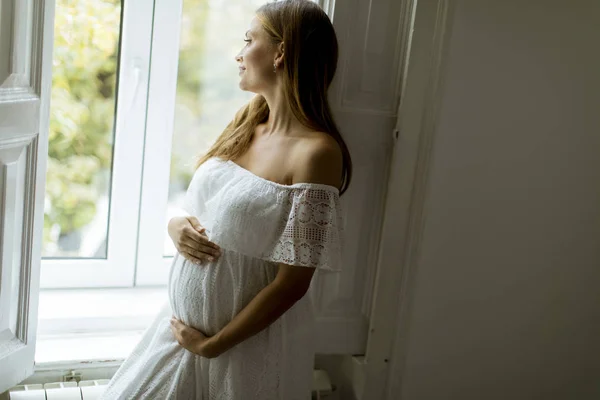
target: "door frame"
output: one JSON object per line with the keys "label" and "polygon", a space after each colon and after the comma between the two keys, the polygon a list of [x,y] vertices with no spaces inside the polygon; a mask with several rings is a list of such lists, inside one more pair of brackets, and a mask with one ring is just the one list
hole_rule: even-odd
{"label": "door frame", "polygon": [[391,163],[378,262],[366,356],[361,360],[363,373],[357,392],[358,397],[364,399],[377,398],[395,400],[402,399],[402,381],[408,349],[412,303],[420,255],[421,244],[427,213],[428,184],[439,109],[442,98],[447,48],[452,29],[454,2],[447,0],[438,0],[431,2],[415,2],[413,29],[404,77],[396,131],[397,141]]}

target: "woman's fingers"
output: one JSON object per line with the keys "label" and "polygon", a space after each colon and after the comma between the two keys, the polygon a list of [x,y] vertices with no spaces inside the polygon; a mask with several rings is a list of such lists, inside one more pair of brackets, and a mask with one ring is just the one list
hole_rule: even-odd
{"label": "woman's fingers", "polygon": [[[207,236],[198,232],[194,229],[190,227],[186,228],[188,229],[184,229],[184,234],[183,239],[188,238],[192,240],[192,241],[201,245],[210,247],[216,250],[220,250],[219,246],[209,240]],[[193,247],[193,245],[186,241],[183,242]]]}
{"label": "woman's fingers", "polygon": [[198,266],[206,265],[207,262],[211,262],[215,259],[210,259],[206,257],[203,257],[199,258],[190,253],[186,251],[182,251],[178,253],[185,258],[187,260]]}
{"label": "woman's fingers", "polygon": [[214,257],[219,257],[221,254],[221,250],[212,246],[210,241],[206,240],[201,242],[194,241],[189,238],[182,238],[181,247],[187,247],[193,250],[196,250]]}
{"label": "woman's fingers", "polygon": [[196,249],[198,250],[202,253],[207,254],[212,257],[214,258],[218,258],[221,254],[220,250],[218,250],[213,247],[203,244]]}
{"label": "woman's fingers", "polygon": [[193,248],[187,247],[186,251],[195,257],[200,259],[204,259],[210,261],[214,261],[215,255],[214,255],[210,252],[211,250],[205,247],[201,248]]}
{"label": "woman's fingers", "polygon": [[189,216],[191,217],[187,217],[188,220],[194,229],[200,233],[203,233],[205,230],[204,226],[203,228],[202,226],[197,218],[193,216]]}
{"label": "woman's fingers", "polygon": [[201,265],[205,260],[201,260],[201,259],[195,257],[189,253],[184,250],[179,251],[179,252],[184,258],[197,265]]}
{"label": "woman's fingers", "polygon": [[218,252],[213,249],[206,246],[199,245],[195,244],[193,247],[188,245],[183,245],[181,250],[186,253],[197,259],[204,261],[212,261],[220,255]]}
{"label": "woman's fingers", "polygon": [[204,232],[204,228],[195,220],[190,220],[191,223],[184,227],[179,235],[178,246],[179,253],[183,255],[187,259],[195,264],[200,265],[207,261],[212,262],[222,254],[219,246],[209,240]]}

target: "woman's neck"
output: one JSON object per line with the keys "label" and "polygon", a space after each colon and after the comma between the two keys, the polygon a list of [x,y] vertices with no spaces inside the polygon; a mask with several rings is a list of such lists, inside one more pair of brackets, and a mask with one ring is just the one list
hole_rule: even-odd
{"label": "woman's neck", "polygon": [[305,128],[303,124],[298,120],[292,111],[287,100],[286,99],[283,90],[277,90],[269,94],[263,94],[269,108],[269,115],[264,127],[263,133],[267,135],[288,135],[292,133]]}

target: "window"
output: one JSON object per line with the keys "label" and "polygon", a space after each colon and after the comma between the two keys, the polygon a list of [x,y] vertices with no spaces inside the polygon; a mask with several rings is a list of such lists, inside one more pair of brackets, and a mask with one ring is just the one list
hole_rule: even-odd
{"label": "window", "polygon": [[53,77],[51,97],[50,143],[46,184],[47,209],[45,213],[45,229],[43,254],[45,258],[85,258],[106,259],[108,224],[111,201],[112,166],[115,134],[114,124],[117,93],[117,71],[119,56],[119,42],[121,27],[121,4],[116,1],[70,2],[59,0],[56,6]]}
{"label": "window", "polygon": [[48,180],[46,195],[44,258],[41,273],[41,287],[85,287],[132,286],[135,267],[135,256],[140,180],[142,170],[145,117],[153,11],[151,2],[140,0],[99,0],[89,1],[57,0],[56,7],[54,63],[51,111],[51,129],[49,145]]}
{"label": "window", "polygon": [[210,146],[236,112],[252,95],[237,88],[237,68],[234,57],[242,46],[244,33],[256,9],[264,0],[237,0],[231,1],[185,0],[178,6],[166,1],[124,0],[56,0],[56,8],[49,152],[45,206],[41,288],[124,287],[165,284],[170,263],[175,250],[166,232],[167,220],[181,212],[182,199],[195,168],[196,157]]}

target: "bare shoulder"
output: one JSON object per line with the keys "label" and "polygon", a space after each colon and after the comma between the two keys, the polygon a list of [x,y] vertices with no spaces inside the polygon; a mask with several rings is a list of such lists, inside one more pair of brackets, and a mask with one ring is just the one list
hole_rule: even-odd
{"label": "bare shoulder", "polygon": [[339,145],[335,139],[326,133],[322,132],[313,132],[301,140],[294,152],[294,164],[293,183],[313,183],[329,185],[339,188],[342,180],[343,166],[343,157],[341,149]]}

